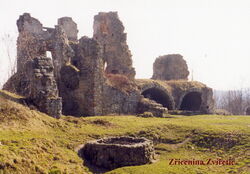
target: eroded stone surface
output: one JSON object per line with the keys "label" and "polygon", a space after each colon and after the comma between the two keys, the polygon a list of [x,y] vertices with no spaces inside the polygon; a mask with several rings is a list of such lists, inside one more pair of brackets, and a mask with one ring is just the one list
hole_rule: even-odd
{"label": "eroded stone surface", "polygon": [[[166,106],[170,106],[172,107],[168,110],[183,110],[199,112],[201,114],[209,114],[213,113],[214,109],[213,90],[202,83],[194,81],[181,80],[175,81],[165,81],[141,79],[142,80],[136,80],[137,85],[138,85],[142,95],[144,91],[145,91],[149,89],[160,89],[161,93],[158,94],[162,96],[165,92],[165,96],[169,96],[169,104]],[[138,108],[140,112],[138,113],[142,113],[148,111],[148,112],[152,112],[150,108],[152,108],[151,105],[147,106],[145,105],[145,107],[140,107]],[[184,99],[187,95],[189,99],[190,99],[189,104],[182,108],[183,103]],[[199,94],[194,96],[192,96],[188,95],[192,93],[194,93]],[[198,96],[199,102],[195,102],[196,98],[197,99],[197,95]],[[144,102],[140,102],[140,105],[144,105],[146,103]],[[153,100],[155,98],[153,98],[149,100]],[[154,95],[153,92],[152,95]]]}
{"label": "eroded stone surface", "polygon": [[152,79],[163,80],[187,80],[188,78],[189,73],[188,68],[186,62],[180,54],[170,54],[172,55],[167,55],[158,57],[155,61],[153,65],[153,75]]}
{"label": "eroded stone surface", "polygon": [[39,20],[35,19],[36,18],[31,17],[29,13],[24,13],[22,16],[21,15],[17,21],[17,25],[19,33],[20,32],[26,31],[32,33],[42,33],[43,30],[42,29],[43,27]]}
{"label": "eroded stone surface", "polygon": [[78,39],[77,36],[78,32],[77,25],[72,19],[71,17],[64,17],[59,19],[58,20],[58,25],[62,27],[64,30],[67,36],[70,41],[76,41],[77,43]]}
{"label": "eroded stone surface", "polygon": [[[23,67],[27,61],[40,56],[46,56],[46,51],[50,51],[52,54],[55,73],[56,78],[60,78],[59,76],[59,72],[63,64],[68,63],[73,55],[73,51],[69,44],[67,35],[64,29],[65,25],[58,25],[53,28],[49,28],[45,27],[36,19],[32,17],[27,13],[22,14],[17,21],[17,23],[19,34],[17,41],[17,72],[23,72]],[[59,23],[63,24],[64,18],[62,18]]]}
{"label": "eroded stone surface", "polygon": [[153,114],[153,116],[158,117],[163,117],[167,115],[168,114],[168,110],[167,108],[162,106],[161,104],[157,103],[153,100],[151,100],[147,98],[142,98],[139,103],[138,106],[138,113],[140,113],[149,112]]}
{"label": "eroded stone surface", "polygon": [[121,21],[119,20],[117,12],[107,12],[109,13],[100,12],[99,14],[94,17],[94,33],[93,38],[96,39],[101,46],[102,48],[104,61],[108,64],[107,65],[106,70],[105,68],[106,73],[118,74],[122,74],[127,76],[130,79],[134,79],[135,74],[135,70],[132,66],[132,56],[130,51],[126,42],[127,38],[126,32],[125,34],[124,31],[124,27]]}
{"label": "eroded stone surface", "polygon": [[[103,106],[102,102],[103,92],[104,79],[103,70],[103,60],[100,54],[101,53],[100,48],[97,42],[93,39],[86,37],[82,37],[79,41],[76,50],[76,56],[74,59],[77,67],[72,66],[63,68],[61,72],[63,77],[65,73],[65,75],[71,77],[68,77],[69,81],[63,80],[62,96],[63,98],[64,106],[63,111],[64,110],[66,114],[76,115],[80,116],[81,115],[100,115],[104,112],[102,110]],[[76,86],[69,86],[76,82]],[[75,82],[72,80],[75,79]]]}
{"label": "eroded stone surface", "polygon": [[107,138],[91,141],[86,143],[83,148],[79,151],[79,155],[83,157],[91,163],[99,167],[110,169],[112,169],[124,166],[142,165],[144,164],[151,163],[154,159],[155,152],[154,151],[153,142],[145,138],[122,137],[110,137],[112,138]]}
{"label": "eroded stone surface", "polygon": [[[81,37],[78,41],[77,32],[78,34],[77,24],[69,17],[65,17],[58,19],[58,24],[53,28],[44,27],[39,21],[27,13],[22,14],[17,21],[17,25],[19,33],[17,41],[17,72],[4,84],[4,89],[21,95],[26,97],[37,106],[40,111],[47,113],[55,117],[59,116],[62,108],[63,114],[67,115],[82,116],[120,114],[134,114],[147,112],[151,112],[156,116],[163,116],[169,110],[187,108],[184,104],[181,108],[182,101],[188,93],[195,91],[199,93],[201,102],[199,107],[200,111],[206,113],[210,112],[213,105],[212,94],[212,90],[204,86],[201,88],[186,80],[189,73],[186,64],[181,55],[172,55],[162,56],[157,59],[154,64],[154,74],[152,78],[162,80],[176,80],[185,79],[185,84],[181,85],[175,81],[165,85],[160,85],[166,81],[160,83],[156,82],[147,81],[151,86],[144,87],[134,81],[135,71],[132,65],[132,57],[126,41],[126,33],[124,33],[124,27],[118,16],[117,12],[100,13],[94,17],[94,33],[93,38]],[[47,52],[51,52],[51,59],[46,58]]]}
{"label": "eroded stone surface", "polygon": [[51,58],[43,57],[37,57],[27,62],[25,68],[26,75],[26,79],[28,79],[29,83],[26,96],[40,111],[47,113],[47,114],[52,116],[58,118],[60,117],[62,108],[61,99],[58,95],[58,91],[56,82],[54,76],[53,70],[53,66]]}
{"label": "eroded stone surface", "polygon": [[137,113],[138,101],[139,101],[141,97],[139,93],[139,91],[135,90],[129,92],[125,92],[118,88],[114,88],[114,87],[107,84],[105,84],[103,89],[104,93],[103,98],[103,113],[104,115],[113,114],[121,115],[122,114],[133,114]]}

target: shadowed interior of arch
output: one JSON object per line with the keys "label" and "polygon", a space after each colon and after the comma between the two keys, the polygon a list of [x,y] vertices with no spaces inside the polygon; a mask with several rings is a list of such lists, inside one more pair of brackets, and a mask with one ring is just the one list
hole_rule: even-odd
{"label": "shadowed interior of arch", "polygon": [[142,92],[142,95],[146,98],[148,98],[155,101],[156,102],[162,104],[163,106],[164,107],[169,108],[167,109],[172,110],[173,108],[170,98],[168,94],[162,90],[157,88],[150,88]]}
{"label": "shadowed interior of arch", "polygon": [[202,101],[201,97],[201,93],[197,92],[190,92],[186,94],[183,98],[180,108],[180,110],[195,111],[196,111],[200,110],[201,102]]}

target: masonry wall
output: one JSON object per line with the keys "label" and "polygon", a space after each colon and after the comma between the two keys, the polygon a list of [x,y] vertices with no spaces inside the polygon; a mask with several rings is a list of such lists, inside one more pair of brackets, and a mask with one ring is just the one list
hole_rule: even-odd
{"label": "masonry wall", "polygon": [[[7,82],[4,86],[5,89],[27,97],[40,111],[47,113],[55,117],[60,117],[61,111],[66,115],[83,116],[98,115],[121,114],[136,114],[138,111],[138,105],[144,98],[141,94],[140,90],[144,88],[141,84],[135,83],[135,71],[132,65],[132,56],[127,44],[127,36],[124,32],[124,27],[118,16],[117,12],[102,12],[94,17],[94,31],[93,38],[83,37],[78,40],[78,33],[77,24],[69,17],[65,17],[58,19],[58,24],[53,28],[44,27],[39,21],[27,13],[22,14],[17,21],[17,25],[19,33],[17,44],[17,72]],[[167,55],[158,58],[154,64],[154,73],[153,78],[164,81],[146,81],[146,83],[151,83],[167,94],[171,105],[171,109],[179,109],[181,101],[187,92],[196,90],[202,94],[202,99],[201,110],[205,112],[210,112],[213,104],[212,95],[212,91],[204,85],[194,85],[194,83],[186,81],[182,83],[172,82],[165,80],[180,80],[187,79],[188,74],[188,70],[186,62],[181,55]],[[165,113],[166,109],[157,103],[148,101],[143,103],[155,111]],[[51,58],[46,57],[47,50],[51,52]]]}
{"label": "masonry wall", "polygon": [[53,71],[54,70],[51,58],[45,57],[37,57],[25,63],[25,75],[27,80],[28,78],[27,95],[27,100],[36,106],[40,111],[57,118],[59,118],[61,115],[62,106],[61,99],[58,95],[58,90]]}
{"label": "masonry wall", "polygon": [[191,92],[196,92],[200,94],[201,94],[201,103],[200,107],[198,111],[205,114],[212,113],[213,113],[214,109],[214,106],[213,93],[212,89],[208,87],[204,84],[199,82],[193,81],[182,80],[176,81],[167,81],[140,79],[142,80],[136,80],[136,82],[138,86],[141,91],[141,93],[147,89],[154,88],[158,89],[165,93],[165,94],[171,98],[172,110],[178,110],[182,109],[180,107],[184,97]]}
{"label": "masonry wall", "polygon": [[132,56],[127,44],[126,39],[127,41],[127,36],[124,32],[124,27],[121,21],[119,20],[117,12],[107,12],[109,13],[100,12],[99,14],[94,17],[94,27],[93,25],[94,31],[93,38],[98,41],[102,49],[103,53],[103,58],[107,65],[106,70],[105,68],[106,73],[119,74],[125,75],[126,76],[130,79],[134,79],[135,75],[135,71],[133,67],[132,66]]}
{"label": "masonry wall", "polygon": [[[71,114],[80,116],[87,115],[102,115],[102,100],[104,79],[103,70],[103,60],[100,54],[100,48],[97,42],[90,38],[86,37],[82,37],[79,42],[75,51],[76,51],[75,63],[77,67],[73,65],[63,68],[63,71],[61,71],[61,76],[65,76],[69,79],[63,83],[63,88],[62,92],[64,107],[63,111],[67,114]],[[70,87],[68,87],[72,84],[77,84]],[[68,78],[69,74],[73,74]]]}
{"label": "masonry wall", "polygon": [[178,54],[171,54],[169,55],[159,56],[155,61],[153,65],[153,74],[152,79],[159,80],[188,80],[188,77],[189,73],[187,64],[182,55]]}

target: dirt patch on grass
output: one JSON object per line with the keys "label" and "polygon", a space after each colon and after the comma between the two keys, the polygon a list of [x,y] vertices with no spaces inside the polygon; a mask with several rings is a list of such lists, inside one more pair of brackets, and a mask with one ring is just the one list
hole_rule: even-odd
{"label": "dirt patch on grass", "polygon": [[80,124],[87,123],[87,121],[82,119],[82,118],[75,117],[71,116],[68,116],[60,118],[64,120],[64,121],[76,124]]}
{"label": "dirt patch on grass", "polygon": [[114,127],[115,125],[110,122],[106,120],[100,119],[95,119],[97,120],[93,120],[88,123],[93,124],[99,126],[110,127]]}

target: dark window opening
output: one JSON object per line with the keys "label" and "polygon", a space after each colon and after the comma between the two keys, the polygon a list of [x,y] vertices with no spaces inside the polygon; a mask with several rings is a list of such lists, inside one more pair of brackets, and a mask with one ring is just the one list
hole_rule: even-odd
{"label": "dark window opening", "polygon": [[112,70],[111,73],[114,74],[118,74],[118,70]]}
{"label": "dark window opening", "polygon": [[183,99],[180,107],[180,110],[194,111],[198,111],[200,110],[201,102],[202,101],[201,98],[201,93],[197,92],[191,92],[187,94],[186,94]]}
{"label": "dark window opening", "polygon": [[174,109],[173,108],[170,98],[165,92],[159,89],[155,88],[151,88],[149,89],[148,89],[142,92],[142,95],[146,98],[148,98],[155,101],[156,102],[163,105],[163,107],[165,107],[169,109],[170,110]]}

